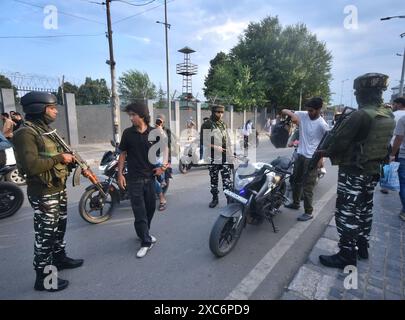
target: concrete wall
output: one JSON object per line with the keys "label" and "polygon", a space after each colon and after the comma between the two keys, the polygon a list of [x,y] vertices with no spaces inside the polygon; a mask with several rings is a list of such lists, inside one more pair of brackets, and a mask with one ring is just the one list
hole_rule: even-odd
{"label": "concrete wall", "polygon": [[[70,113],[76,107],[76,121],[71,116],[70,127],[77,125],[77,134],[74,138],[79,144],[106,143],[113,139],[112,131],[112,118],[110,105],[81,105],[75,106],[75,104],[69,103]],[[69,139],[68,130],[67,111],[65,106],[58,106],[59,111],[58,118],[52,126],[57,129],[60,134],[68,143],[73,143]],[[197,121],[197,110],[180,110],[180,131],[185,130],[187,121],[191,116],[196,123]],[[233,117],[233,129],[243,128],[244,120],[243,112],[234,112]],[[121,132],[132,125],[126,112],[120,112]],[[164,115],[168,124],[169,117],[167,109],[162,109],[154,108],[153,113],[154,117],[151,122],[151,125],[154,125],[156,117],[160,114]],[[265,122],[265,113],[257,112],[257,128],[260,132]],[[229,110],[231,108],[227,108],[223,118],[229,129],[231,125],[231,116]],[[202,108],[201,113],[201,120],[205,117],[210,117],[212,113],[208,110]],[[254,120],[254,112],[246,112],[246,120],[250,119]],[[173,102],[172,107],[172,120],[175,120],[175,108]],[[23,114],[21,105],[16,105],[15,110]],[[175,127],[172,131],[175,132]]]}

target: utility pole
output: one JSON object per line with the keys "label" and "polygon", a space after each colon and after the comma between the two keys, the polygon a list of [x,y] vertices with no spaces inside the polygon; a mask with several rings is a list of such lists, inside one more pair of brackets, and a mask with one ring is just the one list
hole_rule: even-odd
{"label": "utility pole", "polygon": [[110,4],[112,0],[106,0],[105,5],[106,5],[108,33],[107,34],[109,45],[109,51],[110,59],[105,62],[110,66],[111,80],[111,104],[113,127],[113,134],[115,143],[119,143],[120,135],[120,117],[118,95],[117,97],[115,78],[116,78],[115,71],[115,62],[113,52],[113,43],[112,34],[111,21]]}
{"label": "utility pole", "polygon": [[299,107],[299,111],[301,111],[302,103],[302,88],[301,86],[300,92]]}
{"label": "utility pole", "polygon": [[169,30],[171,26],[172,25],[168,24],[167,5],[167,0],[164,0],[165,16],[165,22],[156,21],[156,23],[163,24],[165,27],[165,36],[166,56],[166,68],[167,88],[166,86],[167,94],[168,113],[169,117],[169,126],[170,130],[172,130],[171,126],[172,120],[171,106],[170,93],[170,86],[169,65],[169,58],[168,37],[168,28]]}
{"label": "utility pole", "polygon": [[339,111],[341,111],[343,103],[343,90],[344,82],[348,81],[350,79],[344,79],[346,80],[342,80],[341,83],[341,93],[340,102]]}
{"label": "utility pole", "polygon": [[403,59],[402,68],[401,78],[400,82],[399,97],[402,97],[403,95],[404,80],[405,68],[405,49],[404,47],[404,51],[402,55]]}
{"label": "utility pole", "polygon": [[64,96],[64,75],[62,75],[61,86],[62,103],[63,107],[65,105]]}

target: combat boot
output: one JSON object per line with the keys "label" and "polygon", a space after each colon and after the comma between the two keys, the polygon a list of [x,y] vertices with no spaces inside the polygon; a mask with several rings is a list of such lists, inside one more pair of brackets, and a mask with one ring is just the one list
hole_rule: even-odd
{"label": "combat boot", "polygon": [[355,250],[354,251],[344,250],[346,249],[342,249],[336,254],[328,256],[324,255],[320,255],[319,258],[321,264],[328,267],[343,269],[347,266],[350,265],[356,266],[357,264],[357,254]]}
{"label": "combat boot", "polygon": [[58,270],[69,269],[73,269],[82,266],[82,265],[84,261],[83,259],[74,259],[67,256],[65,255],[67,254],[59,254],[54,256],[54,262],[55,268],[56,266]]}
{"label": "combat boot", "polygon": [[214,196],[212,200],[209,204],[209,208],[213,208],[217,206],[218,204],[218,199],[217,195],[216,197]]}
{"label": "combat boot", "polygon": [[55,286],[51,283],[49,283],[49,288],[46,288],[44,282],[47,281],[48,284],[48,280],[44,279],[49,275],[43,273],[43,270],[36,270],[36,280],[35,282],[34,289],[38,291],[42,291],[55,292],[63,290],[67,288],[69,284],[69,281],[63,279],[57,278],[57,285]]}
{"label": "combat boot", "polygon": [[363,237],[359,237],[358,242],[357,240],[358,254],[359,258],[364,259],[368,259],[369,257],[368,249],[369,247],[368,241],[364,238]]}

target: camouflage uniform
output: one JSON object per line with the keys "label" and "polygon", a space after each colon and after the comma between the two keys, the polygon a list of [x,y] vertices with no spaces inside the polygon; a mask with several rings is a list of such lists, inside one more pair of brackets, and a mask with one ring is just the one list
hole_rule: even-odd
{"label": "camouflage uniform", "polygon": [[210,191],[214,198],[218,197],[219,189],[218,191],[219,173],[220,171],[221,173],[223,187],[223,190],[232,190],[232,177],[231,179],[232,172],[232,168],[230,164],[210,164],[208,167],[209,171],[210,181]]}
{"label": "camouflage uniform", "polygon": [[388,149],[395,124],[394,117],[391,110],[384,107],[382,103],[382,93],[387,87],[388,76],[372,73],[358,77],[354,82],[354,87],[359,105],[359,110],[353,112],[340,124],[326,149],[325,154],[331,158],[332,164],[339,165],[338,185],[335,217],[337,229],[340,238],[339,243],[340,252],[330,256],[320,256],[321,263],[328,267],[343,268],[347,265],[356,265],[358,256],[364,259],[368,259],[368,244],[372,223],[373,194],[379,178],[381,164],[388,154]]}
{"label": "camouflage uniform", "polygon": [[[200,144],[203,144],[207,152],[205,153],[206,161],[210,163],[209,167],[210,185],[210,189],[213,199],[209,207],[214,207],[218,202],[218,192],[219,172],[221,172],[222,182],[224,190],[232,190],[232,164],[227,161],[227,157],[230,153],[230,139],[227,133],[226,125],[222,120],[218,120],[213,113],[209,120],[205,121],[201,127],[200,138]],[[217,152],[216,153],[212,145],[221,146],[225,150],[221,153]],[[214,106],[210,108],[214,114],[215,110],[224,111],[224,106]]]}
{"label": "camouflage uniform", "polygon": [[65,249],[66,243],[64,239],[67,221],[67,197],[66,190],[54,194],[39,196],[28,196],[29,201],[34,211],[34,229],[35,233],[34,256],[34,268],[37,270],[42,270],[48,265],[54,265],[54,260],[58,260],[58,257],[65,255]]}
{"label": "camouflage uniform", "polygon": [[[49,133],[53,129],[48,125],[54,120],[52,109],[56,107],[56,96],[43,92],[31,92],[22,97],[21,101],[27,120],[14,134],[13,141],[18,169],[26,175],[28,199],[34,211],[34,228],[35,236],[33,265],[36,272],[36,281],[34,286],[35,290],[57,291],[62,290],[68,286],[69,281],[58,278],[56,287],[46,287],[46,279],[47,266],[53,266],[50,271],[80,267],[83,263],[83,259],[73,259],[66,256],[64,238],[67,220],[67,205],[66,182],[71,167],[65,164],[63,150]],[[52,112],[47,113],[48,106]]]}
{"label": "camouflage uniform", "polygon": [[342,250],[354,251],[358,241],[368,242],[371,230],[372,222],[372,214],[374,190],[379,179],[378,175],[374,176],[358,175],[354,175],[344,172],[344,170],[339,170],[336,206],[336,212],[335,217],[337,230],[340,237],[339,246]]}

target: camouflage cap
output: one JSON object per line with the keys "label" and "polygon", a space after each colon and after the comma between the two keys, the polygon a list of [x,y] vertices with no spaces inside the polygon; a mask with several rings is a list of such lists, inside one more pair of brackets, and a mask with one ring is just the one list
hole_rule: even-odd
{"label": "camouflage cap", "polygon": [[388,85],[388,76],[380,73],[368,73],[358,77],[354,80],[353,88],[356,90],[363,89],[372,89],[370,88],[380,89],[384,91],[387,89]]}
{"label": "camouflage cap", "polygon": [[210,108],[212,112],[220,111],[224,112],[225,111],[225,107],[222,105],[211,105]]}

